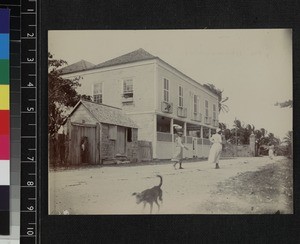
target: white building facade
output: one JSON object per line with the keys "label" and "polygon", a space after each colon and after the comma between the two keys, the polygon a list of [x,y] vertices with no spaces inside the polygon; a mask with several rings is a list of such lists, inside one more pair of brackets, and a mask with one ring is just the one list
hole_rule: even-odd
{"label": "white building facade", "polygon": [[138,140],[151,141],[153,150],[153,158],[162,159],[168,159],[172,158],[173,152],[173,142],[175,138],[173,126],[175,124],[182,125],[184,133],[183,140],[189,149],[184,152],[184,157],[207,157],[210,146],[209,137],[218,127],[218,96],[172,66],[159,58],[148,53],[141,48],[131,53],[116,58],[95,66],[86,69],[78,67],[70,72],[67,68],[62,69],[62,77],[67,78],[81,77],[80,81],[81,86],[77,88],[79,94],[91,96],[95,102],[109,105],[120,108],[139,126],[138,135]]}

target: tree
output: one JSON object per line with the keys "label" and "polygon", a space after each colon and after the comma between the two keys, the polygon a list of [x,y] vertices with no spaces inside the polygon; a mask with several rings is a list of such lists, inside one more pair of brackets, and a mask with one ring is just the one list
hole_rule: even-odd
{"label": "tree", "polygon": [[217,88],[212,84],[208,83],[207,83],[203,85],[205,86],[203,87],[205,87],[212,92],[218,96],[219,105],[218,103],[219,108],[219,112],[228,112],[229,110],[228,106],[224,103],[230,98],[227,97],[223,98],[223,90],[221,90]]}
{"label": "tree", "polygon": [[[289,131],[284,139],[284,143],[285,141],[287,144],[288,151],[289,157],[293,158],[293,131]],[[280,108],[284,108],[288,107],[289,108],[293,108],[293,100],[289,99],[291,100],[289,100],[282,102],[277,102],[273,105],[278,106],[280,106]]]}
{"label": "tree", "polygon": [[79,80],[82,78],[76,77],[72,79],[61,78],[60,68],[68,63],[64,60],[58,59],[54,59],[52,54],[48,52],[48,131],[51,136],[57,132],[67,115],[66,112],[67,108],[73,107],[81,98],[90,99],[90,96],[82,96],[77,93],[76,88],[80,86]]}
{"label": "tree", "polygon": [[290,158],[294,157],[293,156],[293,131],[289,131],[283,139],[283,142],[286,143],[287,153]]}

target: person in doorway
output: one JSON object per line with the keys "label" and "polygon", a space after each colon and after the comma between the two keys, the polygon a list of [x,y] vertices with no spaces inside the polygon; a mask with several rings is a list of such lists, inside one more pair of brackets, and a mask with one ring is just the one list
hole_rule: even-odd
{"label": "person in doorway", "polygon": [[88,163],[88,141],[87,137],[84,137],[81,141],[80,150],[81,148],[81,162],[84,164]]}
{"label": "person in doorway", "polygon": [[215,169],[219,169],[219,160],[222,150],[222,139],[221,135],[222,133],[221,129],[218,128],[215,134],[211,136],[210,141],[213,143],[210,150],[209,155],[208,161],[215,164]]}
{"label": "person in doorway", "polygon": [[183,151],[184,147],[187,151],[188,149],[182,142],[182,138],[183,132],[181,130],[177,129],[176,131],[177,137],[175,140],[175,149],[174,154],[172,160],[172,161],[176,162],[173,165],[174,169],[176,169],[176,166],[179,162],[179,169],[183,169],[182,165],[183,153]]}

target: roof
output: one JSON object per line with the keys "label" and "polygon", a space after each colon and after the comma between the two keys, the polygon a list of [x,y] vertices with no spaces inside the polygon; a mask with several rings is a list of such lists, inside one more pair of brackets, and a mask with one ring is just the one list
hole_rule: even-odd
{"label": "roof", "polygon": [[58,70],[62,73],[60,74],[66,74],[76,72],[83,71],[89,69],[90,69],[95,66],[95,65],[85,60],[81,60],[81,61],[75,63],[67,66],[63,68],[62,68]]}
{"label": "roof", "polygon": [[69,116],[71,116],[78,106],[81,104],[89,111],[98,122],[103,123],[117,125],[121,126],[134,128],[138,128],[138,127],[121,109],[117,108],[107,105],[95,103],[93,102],[80,100],[76,105],[73,110]]}
{"label": "roof", "polygon": [[100,68],[117,65],[123,64],[140,61],[152,59],[154,59],[158,57],[154,56],[143,49],[141,48],[139,49],[134,51],[123,55],[113,59],[106,61],[95,66],[94,68]]}
{"label": "roof", "polygon": [[[101,68],[124,64],[153,59],[157,59],[171,67],[183,75],[187,77],[200,85],[205,89],[215,95],[217,95],[209,89],[193,79],[171,65],[161,59],[160,58],[149,53],[142,48],[139,48],[139,49],[123,55],[104,62],[96,65],[94,65],[86,61],[82,60],[81,61],[74,64],[68,66],[60,70],[64,72],[61,74],[73,73],[86,70],[91,70]],[[84,64],[90,64],[83,68]],[[79,63],[82,62],[84,63]],[[74,66],[73,68],[71,67]]]}

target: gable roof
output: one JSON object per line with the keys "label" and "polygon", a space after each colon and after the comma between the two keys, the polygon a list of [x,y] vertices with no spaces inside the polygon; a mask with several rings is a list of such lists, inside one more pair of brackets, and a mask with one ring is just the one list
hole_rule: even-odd
{"label": "gable roof", "polygon": [[82,71],[89,69],[90,69],[95,66],[95,65],[85,60],[81,60],[77,62],[73,64],[72,64],[60,69],[59,70],[61,74],[66,74],[75,72]]}
{"label": "gable roof", "polygon": [[70,114],[69,117],[74,113],[77,107],[81,104],[87,109],[98,122],[103,123],[110,124],[127,127],[134,128],[138,128],[138,127],[121,109],[113,107],[108,105],[100,104],[88,101],[80,100],[75,106],[73,110]]}
{"label": "gable roof", "polygon": [[179,70],[161,59],[160,58],[149,53],[142,48],[139,48],[139,49],[123,55],[104,62],[97,65],[94,65],[84,60],[68,66],[60,70],[64,72],[61,74],[73,73],[86,70],[90,70],[99,69],[112,66],[124,64],[141,61],[155,59],[159,60],[163,63],[169,66],[186,77],[190,79],[201,86],[207,91],[212,93],[213,95],[218,96],[218,95],[213,92],[209,89],[190,77],[185,74]]}
{"label": "gable roof", "polygon": [[117,65],[123,64],[140,61],[154,59],[158,57],[154,56],[143,49],[141,48],[139,49],[134,51],[123,55],[96,65],[95,66],[94,68],[100,68]]}

